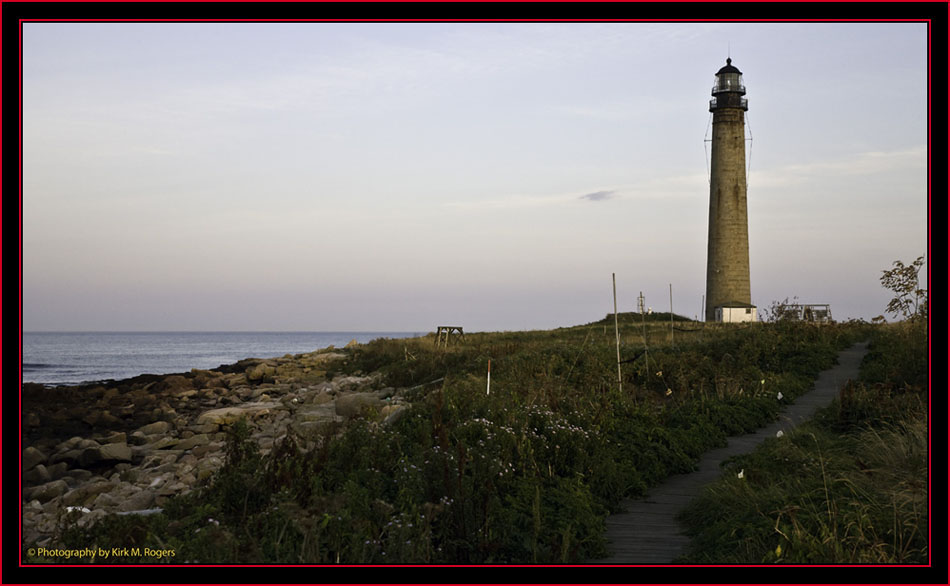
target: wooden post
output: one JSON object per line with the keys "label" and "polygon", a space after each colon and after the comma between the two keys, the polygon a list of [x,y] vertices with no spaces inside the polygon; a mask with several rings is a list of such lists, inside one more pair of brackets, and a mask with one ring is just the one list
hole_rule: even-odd
{"label": "wooden post", "polygon": [[618,381],[618,386],[621,393],[622,391],[622,382],[620,356],[620,346],[619,329],[617,309],[616,284],[615,273],[612,273],[613,285],[613,291],[615,322],[616,349],[617,359]]}
{"label": "wooden post", "polygon": [[672,286],[670,282],[669,286],[670,294],[670,313],[671,335],[671,346],[675,345],[674,344],[674,338],[673,317],[673,313],[672,290]]}

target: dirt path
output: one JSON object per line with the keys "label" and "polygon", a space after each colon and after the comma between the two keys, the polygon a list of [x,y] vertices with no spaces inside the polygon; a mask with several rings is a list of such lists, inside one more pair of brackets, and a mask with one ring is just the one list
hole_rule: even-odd
{"label": "dirt path", "polygon": [[860,363],[867,349],[867,343],[859,343],[839,353],[839,364],[821,373],[811,390],[786,407],[777,421],[750,434],[729,438],[728,446],[710,451],[703,455],[695,472],[670,476],[664,483],[655,487],[642,499],[626,501],[623,505],[626,512],[608,517],[606,534],[610,557],[589,561],[596,564],[668,564],[685,551],[690,539],[681,533],[681,529],[674,516],[707,485],[720,477],[720,463],[730,457],[750,452],[766,438],[775,437],[779,430],[785,433],[798,424],[812,417],[817,410],[830,404],[843,384],[849,379],[857,379]]}

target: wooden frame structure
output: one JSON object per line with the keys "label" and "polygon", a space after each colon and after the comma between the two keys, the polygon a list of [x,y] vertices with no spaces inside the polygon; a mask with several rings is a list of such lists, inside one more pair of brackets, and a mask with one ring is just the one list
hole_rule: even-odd
{"label": "wooden frame structure", "polygon": [[463,328],[460,326],[438,326],[436,333],[436,346],[439,347],[441,346],[448,347],[450,341],[461,342],[464,338]]}

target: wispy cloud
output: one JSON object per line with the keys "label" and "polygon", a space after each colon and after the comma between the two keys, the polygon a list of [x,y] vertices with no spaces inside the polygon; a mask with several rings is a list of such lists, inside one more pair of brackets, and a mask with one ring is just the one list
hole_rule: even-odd
{"label": "wispy cloud", "polygon": [[925,170],[927,162],[927,149],[923,146],[913,148],[893,151],[873,151],[849,155],[837,159],[788,165],[756,172],[754,161],[750,173],[749,182],[759,186],[781,186],[802,183],[818,177],[851,176],[860,176],[873,175],[911,169]]}
{"label": "wispy cloud", "polygon": [[608,191],[597,191],[583,195],[578,199],[585,199],[591,201],[604,201],[613,198],[615,195],[615,191],[612,190]]}

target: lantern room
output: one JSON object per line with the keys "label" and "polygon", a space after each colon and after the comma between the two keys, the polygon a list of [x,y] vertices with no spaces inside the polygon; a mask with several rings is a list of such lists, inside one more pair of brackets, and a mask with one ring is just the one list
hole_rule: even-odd
{"label": "lantern room", "polygon": [[711,112],[724,108],[739,108],[746,112],[748,109],[747,99],[742,97],[746,92],[742,79],[742,74],[740,70],[731,64],[731,58],[727,58],[726,65],[717,72],[715,84],[712,89],[713,98],[710,102],[709,108]]}

